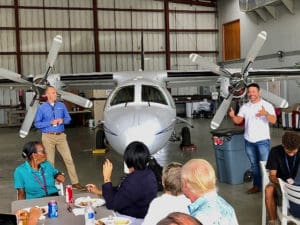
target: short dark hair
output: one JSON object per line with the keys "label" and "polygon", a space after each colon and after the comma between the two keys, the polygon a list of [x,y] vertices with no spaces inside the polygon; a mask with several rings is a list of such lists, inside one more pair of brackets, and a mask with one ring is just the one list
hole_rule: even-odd
{"label": "short dark hair", "polygon": [[144,144],[140,142],[132,142],[132,143],[128,145],[124,153],[124,160],[128,168],[134,167],[133,168],[136,170],[142,170],[146,169],[148,163],[150,158],[150,153],[147,146]]}
{"label": "short dark hair", "polygon": [[42,146],[42,143],[38,141],[32,141],[27,143],[26,143],[23,148],[22,153],[22,157],[25,158],[30,159],[32,154],[35,153],[36,153],[36,145],[41,144]]}
{"label": "short dark hair", "polygon": [[259,90],[260,90],[260,86],[256,83],[252,83],[248,85],[247,88],[254,87],[258,89]]}
{"label": "short dark hair", "polygon": [[283,145],[285,149],[290,150],[294,150],[300,147],[300,137],[297,133],[293,132],[292,132],[288,131],[290,132],[285,132],[283,136],[282,137],[282,145]]}
{"label": "short dark hair", "polygon": [[171,213],[167,216],[158,222],[156,225],[202,225],[202,223],[198,220],[190,215],[184,213],[178,212],[174,212],[172,213]]}

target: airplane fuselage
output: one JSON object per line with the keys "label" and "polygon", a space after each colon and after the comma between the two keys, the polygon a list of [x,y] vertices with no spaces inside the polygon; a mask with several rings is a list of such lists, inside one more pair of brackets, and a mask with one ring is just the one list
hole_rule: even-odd
{"label": "airplane fuselage", "polygon": [[154,81],[140,77],[126,81],[115,88],[111,93],[107,100],[104,111],[104,124],[105,136],[112,148],[119,153],[123,154],[127,146],[134,141],[138,141],[143,143],[149,148],[151,155],[164,147],[168,141],[174,129],[176,118],[175,104],[168,90]]}

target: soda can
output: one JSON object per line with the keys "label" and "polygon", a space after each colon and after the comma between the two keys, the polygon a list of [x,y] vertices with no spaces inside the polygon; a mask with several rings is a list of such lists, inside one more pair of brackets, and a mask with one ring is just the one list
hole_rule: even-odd
{"label": "soda can", "polygon": [[66,199],[66,203],[70,204],[73,203],[73,192],[72,185],[66,185],[65,191]]}
{"label": "soda can", "polygon": [[58,209],[57,202],[55,200],[51,200],[48,204],[48,217],[51,218],[56,218],[58,215]]}

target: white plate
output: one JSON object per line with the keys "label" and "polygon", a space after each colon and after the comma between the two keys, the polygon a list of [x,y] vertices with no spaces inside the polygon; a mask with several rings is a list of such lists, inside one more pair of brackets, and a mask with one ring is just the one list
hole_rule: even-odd
{"label": "white plate", "polygon": [[[101,221],[106,224],[122,225],[129,225],[131,224],[131,220],[125,217],[107,217],[99,219],[96,221]],[[113,221],[113,223],[110,222]]]}
{"label": "white plate", "polygon": [[97,207],[101,206],[105,204],[105,200],[104,200],[100,198],[90,198],[89,196],[87,197],[80,197],[76,199],[75,200],[74,204],[75,206],[83,208],[86,207],[89,202],[91,203],[92,207]]}

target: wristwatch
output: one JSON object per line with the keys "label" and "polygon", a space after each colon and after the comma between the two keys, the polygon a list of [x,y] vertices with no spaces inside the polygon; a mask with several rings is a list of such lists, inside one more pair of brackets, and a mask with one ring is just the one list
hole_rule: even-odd
{"label": "wristwatch", "polygon": [[66,175],[62,172],[57,172],[59,173],[55,174],[54,179],[58,178],[56,177],[60,175],[61,175],[65,176]]}

